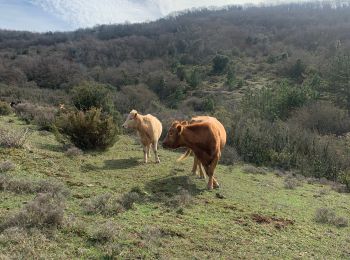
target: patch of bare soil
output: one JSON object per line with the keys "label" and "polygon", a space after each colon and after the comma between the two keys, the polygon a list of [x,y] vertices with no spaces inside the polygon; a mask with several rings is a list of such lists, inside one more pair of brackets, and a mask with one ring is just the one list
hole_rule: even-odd
{"label": "patch of bare soil", "polygon": [[253,214],[252,217],[253,220],[259,224],[272,224],[276,227],[274,228],[280,229],[284,228],[290,225],[292,225],[296,222],[293,220],[291,220],[282,218],[266,216],[258,214]]}

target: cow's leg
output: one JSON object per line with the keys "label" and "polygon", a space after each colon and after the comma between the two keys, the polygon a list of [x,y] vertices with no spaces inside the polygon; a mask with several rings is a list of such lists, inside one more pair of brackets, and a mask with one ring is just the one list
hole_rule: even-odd
{"label": "cow's leg", "polygon": [[215,188],[218,188],[218,184],[216,180],[213,175],[214,175],[214,171],[218,162],[218,156],[216,156],[210,164],[211,165],[206,166],[205,169],[207,174],[209,178],[208,185],[208,189],[211,190],[213,189],[215,182]]}
{"label": "cow's leg", "polygon": [[199,162],[198,158],[194,155],[194,159],[193,163],[192,174],[195,175],[196,175],[198,162]]}
{"label": "cow's leg", "polygon": [[151,156],[151,145],[150,143],[147,147],[147,153],[149,159]]}
{"label": "cow's leg", "polygon": [[199,170],[200,172],[200,176],[198,176],[202,179],[205,179],[205,175],[203,171],[201,163],[198,161]]}
{"label": "cow's leg", "polygon": [[143,147],[144,159],[144,163],[147,163],[148,155],[147,157],[148,153],[147,151],[147,147],[145,144]]}
{"label": "cow's leg", "polygon": [[156,163],[160,163],[160,161],[157,150],[158,146],[158,142],[156,142],[152,144],[153,150],[155,155],[155,159]]}

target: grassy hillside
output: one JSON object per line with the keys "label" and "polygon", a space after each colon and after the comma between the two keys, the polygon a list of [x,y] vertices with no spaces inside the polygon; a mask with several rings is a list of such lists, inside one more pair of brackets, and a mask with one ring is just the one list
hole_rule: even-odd
{"label": "grassy hillside", "polygon": [[[177,153],[161,149],[159,153],[161,157],[161,164],[142,164],[142,148],[132,137],[121,136],[118,142],[109,151],[88,153],[70,158],[65,154],[62,146],[57,142],[51,133],[34,131],[24,149],[0,149],[0,162],[10,160],[17,166],[5,175],[16,180],[27,180],[27,186],[44,179],[54,183],[58,181],[69,189],[70,194],[66,199],[63,222],[57,229],[43,228],[20,228],[20,223],[4,230],[0,234],[0,259],[17,258],[25,259],[36,258],[71,259],[82,258],[86,259],[109,258],[131,259],[142,258],[183,259],[187,258],[236,259],[289,259],[293,258],[342,259],[350,257],[350,227],[337,227],[331,224],[318,223],[314,220],[316,209],[321,208],[330,208],[338,216],[350,217],[349,194],[336,193],[329,185],[308,184],[306,180],[297,180],[302,184],[294,189],[285,189],[285,176],[278,176],[274,173],[258,174],[250,174],[242,172],[243,166],[218,166],[216,175],[223,188],[212,192],[207,191],[205,182],[189,175],[191,167],[191,160],[176,164]],[[36,192],[18,192],[12,186],[12,192],[0,185],[0,226],[12,215],[37,196]],[[96,201],[96,196],[108,193],[126,203],[135,201],[134,205],[126,206],[118,213],[101,211],[97,213],[91,202]],[[0,117],[0,124],[4,127],[14,129],[29,127],[14,117]],[[135,200],[130,195],[132,190],[139,195]],[[87,204],[91,206],[88,214],[87,209]]]}

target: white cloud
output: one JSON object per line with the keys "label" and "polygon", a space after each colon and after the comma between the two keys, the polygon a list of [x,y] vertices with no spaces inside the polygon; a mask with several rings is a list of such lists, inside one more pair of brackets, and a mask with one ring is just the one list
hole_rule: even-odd
{"label": "white cloud", "polygon": [[[99,24],[122,23],[126,21],[133,22],[141,22],[149,20],[154,20],[167,15],[173,12],[195,7],[212,6],[223,6],[231,4],[242,4],[247,2],[256,4],[263,2],[271,2],[276,0],[28,0],[32,3],[42,8],[46,11],[67,22],[74,28],[83,27],[90,27]],[[279,2],[289,2],[292,0],[277,0]],[[304,0],[294,0],[299,2]]]}

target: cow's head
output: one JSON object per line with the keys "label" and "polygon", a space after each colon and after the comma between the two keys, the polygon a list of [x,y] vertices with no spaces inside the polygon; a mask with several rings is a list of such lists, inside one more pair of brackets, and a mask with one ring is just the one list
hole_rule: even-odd
{"label": "cow's head", "polygon": [[136,128],[137,126],[137,120],[136,120],[138,116],[138,112],[136,110],[132,110],[128,115],[125,122],[123,123],[122,127],[125,128]]}
{"label": "cow's head", "polygon": [[178,121],[174,121],[169,129],[165,138],[163,141],[162,146],[165,148],[170,148],[174,149],[180,147],[181,145],[181,135],[183,131],[185,125],[189,125],[187,121],[181,121],[183,122]]}

